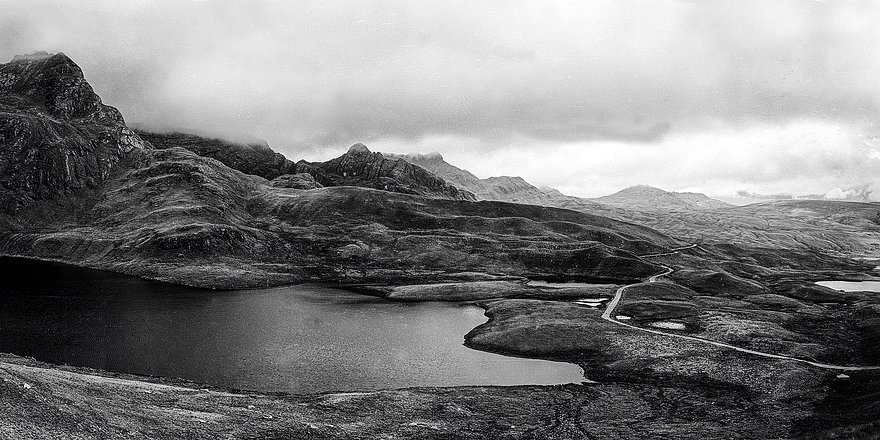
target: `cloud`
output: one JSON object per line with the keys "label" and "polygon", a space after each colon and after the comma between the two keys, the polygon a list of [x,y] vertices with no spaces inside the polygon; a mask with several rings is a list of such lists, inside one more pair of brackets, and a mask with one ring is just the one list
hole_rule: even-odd
{"label": "cloud", "polygon": [[[383,139],[369,145],[372,149],[395,152],[417,152],[440,151],[448,162],[468,169],[480,177],[496,175],[519,175],[534,184],[554,187],[568,194],[591,197],[609,194],[627,186],[646,184],[670,190],[702,192],[728,198],[741,198],[745,194],[779,196],[798,197],[813,194],[824,194],[833,188],[852,189],[875,182],[880,172],[880,160],[869,158],[873,147],[866,142],[861,125],[800,119],[781,124],[758,123],[745,127],[720,126],[712,129],[672,133],[653,143],[616,140],[593,140],[578,142],[560,142],[523,138],[516,145],[485,151],[479,138],[446,136],[428,137],[416,142],[400,139]],[[875,198],[880,191],[869,194]]]}
{"label": "cloud", "polygon": [[227,2],[3,2],[4,57],[37,49],[63,50],[80,62],[109,100],[138,122],[221,127],[270,135],[292,142],[323,144],[392,136],[415,139],[434,134],[467,134],[492,140],[519,135],[567,141],[598,138],[654,140],[678,126],[699,123],[706,118],[739,121],[811,116],[840,119],[876,116],[878,96],[875,80],[880,69],[873,43],[879,39],[877,5],[871,2],[826,3],[782,2],[560,2],[537,5],[523,0],[503,3],[390,1],[376,2],[309,1],[292,3],[275,1]]}
{"label": "cloud", "polygon": [[833,200],[871,201],[878,201],[876,184],[870,183],[847,188],[833,188],[818,197],[809,197],[814,198]]}
{"label": "cloud", "polygon": [[821,194],[804,194],[796,196],[789,193],[766,194],[742,190],[736,192],[735,198],[740,199],[745,202],[750,202],[766,200],[779,200],[798,199],[821,200],[873,201],[878,201],[877,197],[873,194],[877,193],[873,183],[868,183],[846,188],[837,187],[828,190]]}
{"label": "cloud", "polygon": [[757,200],[781,200],[792,199],[795,197],[793,195],[788,193],[768,194],[757,193],[743,190],[736,191],[736,196],[740,198],[746,199]]}
{"label": "cloud", "polygon": [[129,121],[157,128],[183,128],[236,137],[258,136],[294,159],[327,157],[358,140],[408,151],[426,147],[462,157],[461,166],[501,174],[523,174],[583,195],[628,182],[666,186],[670,189],[705,188],[733,195],[738,191],[778,192],[825,191],[873,181],[880,149],[866,150],[860,139],[878,135],[875,124],[880,118],[880,54],[875,47],[880,38],[880,5],[871,1],[828,2],[784,1],[527,1],[487,2],[463,1],[233,1],[81,2],[0,0],[0,60],[36,50],[63,51],[79,63],[104,101],[119,107]]}

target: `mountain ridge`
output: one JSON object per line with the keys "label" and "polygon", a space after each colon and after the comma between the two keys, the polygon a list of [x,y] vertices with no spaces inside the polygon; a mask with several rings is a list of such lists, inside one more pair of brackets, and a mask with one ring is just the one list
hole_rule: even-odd
{"label": "mountain ridge", "polygon": [[407,194],[412,194],[435,198],[446,198],[455,200],[476,201],[475,196],[469,191],[447,183],[445,179],[420,166],[401,159],[387,158],[383,153],[370,151],[363,143],[355,143],[342,156],[323,162],[309,162],[301,159],[296,165],[296,172],[311,174],[317,182],[326,187],[335,186],[357,186]]}
{"label": "mountain ridge", "polygon": [[627,188],[611,195],[595,198],[584,198],[566,195],[553,188],[538,188],[519,176],[495,176],[481,179],[468,171],[448,163],[439,152],[424,154],[387,154],[387,156],[409,161],[439,175],[454,184],[472,192],[481,200],[494,200],[534,204],[580,210],[584,212],[601,213],[625,217],[626,213],[607,209],[616,208],[629,210],[636,209],[648,211],[679,209],[719,209],[734,206],[699,193],[681,192],[671,192],[649,186],[639,185]]}
{"label": "mountain ridge", "polygon": [[390,157],[401,159],[422,167],[444,178],[452,184],[470,191],[480,200],[491,200],[559,207],[563,200],[570,204],[579,205],[586,212],[598,212],[591,204],[580,199],[561,194],[557,195],[543,191],[519,177],[513,176],[497,176],[481,179],[468,171],[450,164],[438,153],[434,152],[426,154],[386,154]]}

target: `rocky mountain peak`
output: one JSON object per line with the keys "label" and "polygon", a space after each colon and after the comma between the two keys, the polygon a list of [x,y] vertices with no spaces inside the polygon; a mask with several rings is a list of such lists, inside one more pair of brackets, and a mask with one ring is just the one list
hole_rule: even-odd
{"label": "rocky mountain peak", "polygon": [[128,128],[118,110],[104,104],[86,80],[80,67],[63,53],[50,54],[39,52],[30,55],[18,56],[8,63],[0,64],[0,176],[0,210],[15,210],[35,199],[48,199],[80,189],[96,187],[108,178],[113,167],[132,150],[148,148],[147,144]]}
{"label": "rocky mountain peak", "polygon": [[0,95],[14,95],[24,99],[27,103],[17,102],[18,106],[30,104],[44,111],[55,118],[99,120],[120,123],[124,123],[122,116],[115,108],[104,105],[85,78],[82,70],[76,63],[63,53],[49,54],[45,52],[37,52],[33,54],[16,56],[8,63],[0,65]]}
{"label": "rocky mountain peak", "polygon": [[362,143],[355,143],[349,148],[347,153],[352,154],[350,153],[369,154],[372,152],[367,148],[367,146]]}
{"label": "rocky mountain peak", "polygon": [[[38,51],[31,54],[19,55],[15,55],[12,60],[12,62],[23,62],[30,61],[39,60],[51,57],[57,54],[52,54],[45,51]],[[63,53],[59,53],[59,55],[63,55]]]}
{"label": "rocky mountain peak", "polygon": [[[431,152],[426,154],[414,153],[410,153],[399,157],[414,163],[419,161],[434,162],[443,162],[444,160],[443,156],[438,152]],[[395,157],[398,157],[396,154]]]}

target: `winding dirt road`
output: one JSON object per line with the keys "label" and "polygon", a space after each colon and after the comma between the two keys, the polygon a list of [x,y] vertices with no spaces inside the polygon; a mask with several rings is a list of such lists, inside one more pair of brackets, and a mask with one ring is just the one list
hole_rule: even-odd
{"label": "winding dirt road", "polygon": [[[794,357],[769,353],[747,349],[716,341],[699,337],[666,332],[653,329],[645,328],[622,322],[613,316],[614,311],[621,301],[627,288],[642,283],[634,283],[619,288],[603,313],[602,318],[615,324],[640,331],[663,336],[676,338],[708,344],[768,358],[794,361],[825,369],[849,371],[874,370],[880,370],[880,366],[850,366],[827,364]],[[640,258],[648,258],[675,254],[682,250],[688,249],[698,246],[693,244],[688,246],[674,249],[670,252],[640,256]],[[664,265],[664,272],[648,277],[647,282],[652,283],[657,282],[660,278],[670,274],[675,270]]]}

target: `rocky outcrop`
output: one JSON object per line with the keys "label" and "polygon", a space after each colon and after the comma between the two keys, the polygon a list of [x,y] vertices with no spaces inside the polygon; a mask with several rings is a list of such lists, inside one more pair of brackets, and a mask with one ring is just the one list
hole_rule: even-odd
{"label": "rocky outcrop", "polygon": [[175,147],[185,148],[201,156],[213,158],[227,166],[247,174],[256,175],[271,180],[285,174],[291,174],[295,172],[296,164],[281,154],[274,151],[265,143],[238,143],[216,138],[210,138],[180,132],[159,133],[142,130],[135,130],[141,137],[152,144],[155,148],[164,149]]}
{"label": "rocky outcrop", "polygon": [[318,184],[312,175],[305,173],[299,173],[295,174],[285,174],[277,177],[270,182],[273,187],[284,188],[301,189],[306,190],[320,188],[324,187],[319,182]]}
{"label": "rocky outcrop", "polygon": [[97,187],[109,177],[112,170],[128,152],[148,148],[139,136],[127,128],[121,115],[115,108],[105,105],[84,78],[82,71],[71,59],[61,53],[51,55],[43,53],[14,58],[10,63],[0,64],[0,210],[14,212],[33,200],[44,200],[79,190]]}
{"label": "rocky outcrop", "polygon": [[442,178],[420,167],[401,159],[387,159],[382,153],[372,152],[363,144],[357,142],[343,156],[324,162],[313,163],[302,161],[297,163],[296,172],[312,174],[318,182],[325,186],[354,186],[378,189],[385,191],[435,198],[472,201],[477,200],[473,194],[448,183]]}

